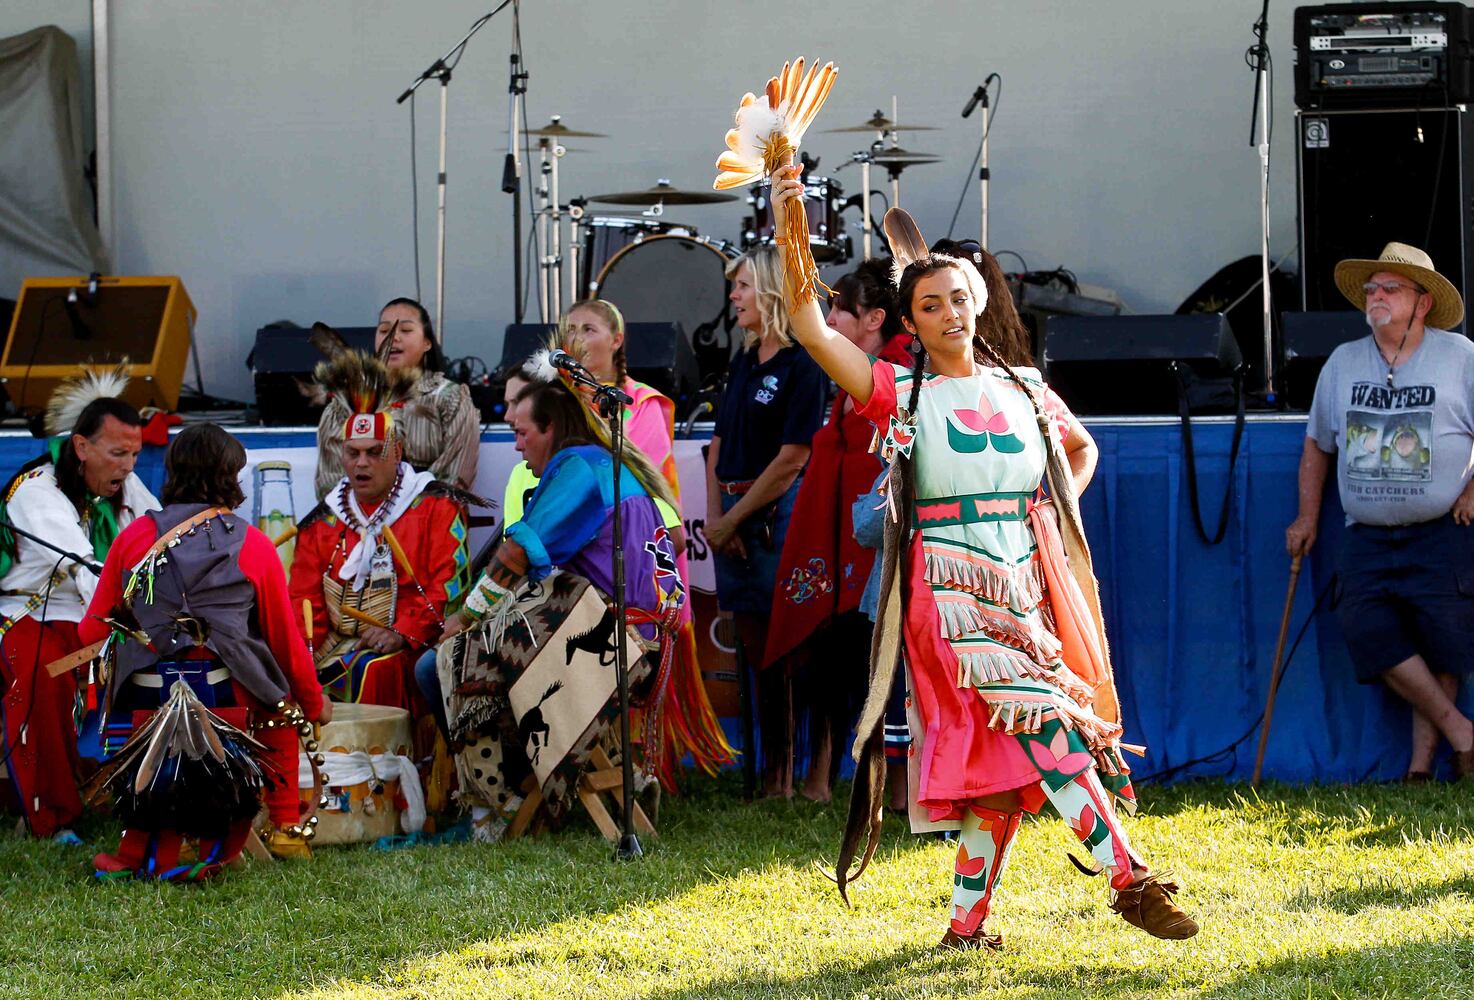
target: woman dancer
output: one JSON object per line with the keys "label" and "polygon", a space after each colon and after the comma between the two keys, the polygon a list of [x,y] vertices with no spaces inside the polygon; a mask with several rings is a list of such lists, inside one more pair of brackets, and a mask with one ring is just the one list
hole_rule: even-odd
{"label": "woman dancer", "polygon": [[[1088,554],[1053,421],[1042,411],[1037,371],[1010,367],[976,331],[988,295],[972,262],[929,252],[908,215],[893,209],[886,228],[903,269],[898,287],[901,315],[919,347],[911,367],[875,361],[823,324],[816,305],[793,303],[795,335],[884,435],[883,455],[893,462],[890,498],[903,522],[888,524],[871,692],[858,729],[862,755],[837,874],[841,889],[862,871],[874,847],[884,775],[879,718],[890,687],[898,624],[921,721],[918,802],[934,819],[960,819],[959,849],[945,948],[1000,948],[1003,940],[983,926],[1023,810],[1037,811],[1046,800],[1060,812],[1110,878],[1115,912],[1157,937],[1184,938],[1198,928],[1171,900],[1177,886],[1150,872],[1128,842],[1110,797],[1130,806],[1133,795],[1120,748],[1121,729]],[[778,215],[802,209],[799,169],[783,166],[774,177],[773,195]],[[856,872],[849,866],[867,833],[870,840]],[[1046,477],[1052,503],[1038,502]]]}
{"label": "woman dancer", "polygon": [[[451,381],[443,374],[444,358],[427,310],[412,298],[395,298],[385,305],[379,315],[375,346],[377,352],[390,341],[386,364],[392,368],[417,368],[422,372],[411,401],[396,418],[403,435],[405,458],[417,471],[431,471],[438,480],[464,490],[471,489],[476,476],[480,439],[480,415],[465,385]],[[319,501],[342,479],[342,431],[349,415],[344,404],[334,398],[325,408],[318,427],[319,453],[315,487]]]}
{"label": "woman dancer", "polygon": [[[826,383],[823,371],[793,341],[776,250],[762,247],[734,260],[727,269],[737,324],[745,330],[745,348],[733,360],[707,459],[707,516],[704,531],[714,553],[719,608],[733,614],[744,651],[756,667],[764,654],[778,564],[812,438],[822,425]],[[765,793],[790,797],[793,793],[793,729],[791,685],[785,662],[762,671],[757,684]]]}
{"label": "woman dancer", "polygon": [[[871,627],[858,608],[876,553],[855,541],[851,510],[856,497],[868,492],[882,466],[869,449],[875,432],[868,419],[857,412],[853,400],[841,390],[832,406],[827,424],[813,437],[811,456],[799,491],[777,576],[765,660],[769,665],[795,650],[795,715],[807,720],[810,765],[800,794],[815,801],[829,802],[835,762],[833,747],[844,740],[863,696],[865,677],[861,666],[870,643]],[[908,363],[911,337],[901,326],[889,260],[871,259],[836,281],[826,317],[827,324],[867,354],[897,363]]]}

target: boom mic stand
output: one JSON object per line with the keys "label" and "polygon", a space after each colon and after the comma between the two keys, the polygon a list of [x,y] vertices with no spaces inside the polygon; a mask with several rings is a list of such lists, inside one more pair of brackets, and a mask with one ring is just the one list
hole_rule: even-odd
{"label": "boom mic stand", "polygon": [[95,563],[77,554],[64,549],[45,539],[19,528],[7,517],[0,526],[0,530],[7,530],[42,546],[89,570],[95,575],[100,576],[102,568]]}
{"label": "boom mic stand", "polygon": [[565,372],[576,382],[593,390],[595,403],[601,415],[610,423],[613,457],[613,513],[612,528],[615,613],[615,652],[620,713],[622,805],[621,832],[615,855],[616,860],[632,860],[642,856],[643,852],[633,827],[634,801],[634,781],[630,734],[630,697],[626,641],[626,589],[621,488],[624,442],[624,408],[633,402],[633,398],[617,387],[603,384],[581,369],[565,368]]}
{"label": "boom mic stand", "polygon": [[498,13],[514,1],[504,0],[501,4],[475,22],[461,40],[414,79],[411,85],[395,100],[398,105],[411,97],[423,83],[434,78],[441,83],[438,146],[437,203],[437,247],[435,328],[444,342],[443,308],[444,304],[447,171],[446,165],[448,92],[452,71],[471,38]]}
{"label": "boom mic stand", "polygon": [[1261,266],[1261,286],[1264,370],[1266,403],[1275,403],[1275,368],[1273,350],[1273,311],[1270,281],[1271,266],[1269,244],[1270,221],[1269,216],[1269,183],[1271,115],[1269,99],[1270,54],[1267,42],[1269,0],[1264,0],[1260,16],[1252,28],[1257,41],[1247,52],[1248,63],[1255,70],[1255,96],[1251,128],[1250,145],[1254,147],[1256,136],[1260,165]]}

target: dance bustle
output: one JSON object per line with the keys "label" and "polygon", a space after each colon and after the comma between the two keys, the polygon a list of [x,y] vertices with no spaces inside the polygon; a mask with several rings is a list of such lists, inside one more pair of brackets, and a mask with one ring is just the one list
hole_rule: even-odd
{"label": "dance bustle", "polygon": [[116,789],[115,807],[125,827],[144,830],[171,829],[190,836],[218,836],[232,824],[256,816],[264,788],[275,783],[256,759],[267,748],[207,709],[186,682],[175,681],[167,704],[147,719],[107,765],[108,773],[101,787]]}

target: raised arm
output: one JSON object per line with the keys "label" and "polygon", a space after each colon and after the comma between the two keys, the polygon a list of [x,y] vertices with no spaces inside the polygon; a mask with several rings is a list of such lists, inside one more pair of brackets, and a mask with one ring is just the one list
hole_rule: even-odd
{"label": "raised arm", "polygon": [[[835,382],[861,406],[868,402],[873,392],[871,361],[868,355],[826,324],[817,301],[811,300],[793,312],[793,303],[787,300],[787,289],[785,284],[785,304],[792,313],[791,319],[796,339]],[[788,210],[802,212],[803,183],[799,178],[801,167],[791,165],[779,169],[773,176],[772,198],[777,231],[782,233]],[[787,245],[780,247],[786,264],[796,249]]]}

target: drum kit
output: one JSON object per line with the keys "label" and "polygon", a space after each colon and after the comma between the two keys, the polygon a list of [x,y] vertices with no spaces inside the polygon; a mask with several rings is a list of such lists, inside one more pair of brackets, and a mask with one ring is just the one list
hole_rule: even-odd
{"label": "drum kit", "polygon": [[[542,182],[535,190],[537,239],[542,252],[537,262],[540,313],[543,322],[554,322],[566,306],[583,298],[600,297],[617,303],[628,322],[680,322],[701,358],[728,308],[726,266],[743,250],[773,244],[776,228],[767,185],[756,186],[746,199],[750,214],[742,222],[737,241],[701,235],[695,226],[668,219],[665,209],[738,201],[731,193],[678,187],[662,177],[653,187],[561,200],[561,157],[576,151],[565,145],[566,140],[598,141],[604,134],[572,128],[554,115],[547,125],[525,131],[537,140]],[[851,258],[854,248],[842,214],[850,208],[861,207],[862,256],[872,255],[871,168],[883,168],[890,178],[889,204],[899,204],[901,172],[911,167],[939,162],[940,157],[900,147],[898,132],[933,131],[937,127],[897,122],[893,108],[890,118],[878,111],[862,124],[828,130],[832,133],[871,133],[874,137],[866,149],[853,153],[842,167],[860,164],[862,194],[846,200],[841,183],[834,177],[805,175],[807,211],[812,255],[820,265],[841,265]],[[589,205],[642,208],[640,214],[597,214]]]}

